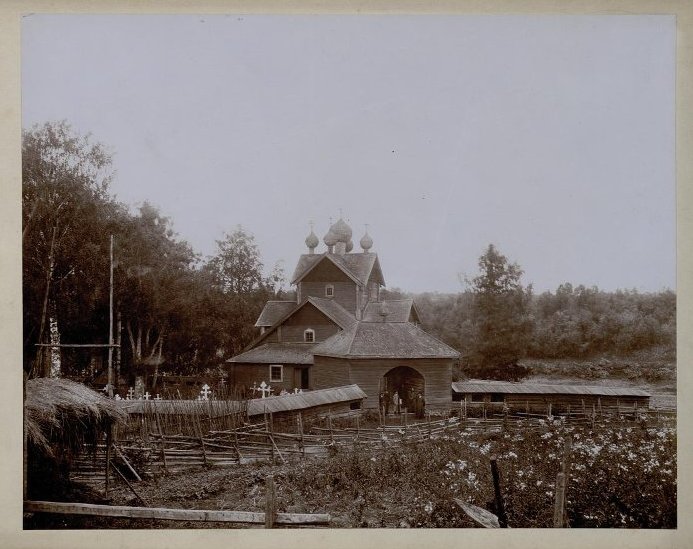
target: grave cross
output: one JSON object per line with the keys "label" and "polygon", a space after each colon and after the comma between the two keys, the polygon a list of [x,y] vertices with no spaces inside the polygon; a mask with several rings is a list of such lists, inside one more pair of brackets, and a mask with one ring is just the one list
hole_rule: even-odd
{"label": "grave cross", "polygon": [[262,398],[266,398],[271,392],[272,391],[271,386],[267,385],[264,381],[262,381],[259,388],[262,394]]}
{"label": "grave cross", "polygon": [[207,384],[206,383],[202,386],[202,390],[200,392],[201,396],[201,400],[209,400],[209,396],[212,392]]}
{"label": "grave cross", "polygon": [[132,387],[130,387],[127,393],[126,400],[132,400],[134,396],[134,388]]}
{"label": "grave cross", "polygon": [[145,391],[144,398],[145,400],[149,400],[151,396],[148,391],[146,393]]}
{"label": "grave cross", "polygon": [[161,400],[161,398],[159,394],[157,392],[156,398],[155,396],[154,400]]}

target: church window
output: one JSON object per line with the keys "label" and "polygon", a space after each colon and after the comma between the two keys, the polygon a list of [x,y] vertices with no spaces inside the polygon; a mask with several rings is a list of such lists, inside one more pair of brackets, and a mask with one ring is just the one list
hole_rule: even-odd
{"label": "church window", "polygon": [[306,329],[304,332],[304,341],[309,343],[313,343],[315,340],[315,333],[313,329]]}
{"label": "church window", "polygon": [[270,365],[270,382],[281,382],[283,379],[283,365]]}
{"label": "church window", "polygon": [[332,284],[328,284],[325,288],[325,296],[328,297],[333,297],[334,295],[334,287]]}

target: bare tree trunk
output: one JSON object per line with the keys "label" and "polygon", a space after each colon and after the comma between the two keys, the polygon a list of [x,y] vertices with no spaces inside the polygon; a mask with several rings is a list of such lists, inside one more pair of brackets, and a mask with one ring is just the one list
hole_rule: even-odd
{"label": "bare tree trunk", "polygon": [[[43,302],[41,319],[38,337],[38,343],[42,343],[43,336],[47,312],[47,308],[50,289],[54,268],[54,251],[57,228],[54,224],[52,233],[51,244],[49,252],[49,266],[46,275],[46,284]],[[50,365],[45,359],[43,348],[38,348],[36,360],[37,370],[41,370],[41,377],[48,377],[50,370]]]}
{"label": "bare tree trunk", "polygon": [[121,352],[122,334],[122,324],[121,313],[118,309],[117,318],[117,322],[116,343],[119,347],[116,347],[115,368],[116,375],[115,376],[115,384],[117,388],[120,379],[121,365],[121,360],[122,356]]}

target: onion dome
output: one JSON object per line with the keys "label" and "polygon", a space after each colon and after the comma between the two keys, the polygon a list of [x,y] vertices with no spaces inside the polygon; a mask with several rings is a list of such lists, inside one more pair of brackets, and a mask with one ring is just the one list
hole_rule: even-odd
{"label": "onion dome", "polygon": [[354,246],[353,242],[351,239],[346,243],[346,247],[345,249],[346,253],[348,253],[352,251]]}
{"label": "onion dome", "polygon": [[339,240],[335,234],[333,233],[332,229],[330,229],[323,238],[324,243],[329,247],[331,247],[335,245]]}
{"label": "onion dome", "polygon": [[360,241],[360,245],[364,252],[368,252],[368,251],[373,245],[373,241],[370,235],[366,232]]}
{"label": "onion dome", "polygon": [[312,250],[316,248],[319,244],[319,240],[317,236],[315,234],[312,229],[311,230],[310,234],[306,237],[305,242],[306,246],[310,249]]}
{"label": "onion dome", "polygon": [[330,231],[337,237],[337,241],[345,243],[345,244],[351,240],[352,234],[352,229],[341,217],[335,224],[331,226]]}

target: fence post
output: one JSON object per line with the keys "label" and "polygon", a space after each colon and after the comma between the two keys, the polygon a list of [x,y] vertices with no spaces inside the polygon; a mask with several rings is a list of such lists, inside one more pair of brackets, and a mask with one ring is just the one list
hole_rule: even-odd
{"label": "fence post", "polygon": [[276,515],[276,507],[274,478],[272,474],[271,474],[266,477],[266,494],[265,517],[265,528],[272,529],[274,524]]}
{"label": "fence post", "polygon": [[431,413],[429,411],[428,414],[428,438],[431,439],[432,435],[431,417]]}
{"label": "fence post", "polygon": [[554,528],[563,528],[564,503],[565,493],[565,474],[562,472],[558,472],[556,480],[556,488],[554,514]]}
{"label": "fence post", "polygon": [[495,456],[491,456],[490,461],[492,475],[494,487],[494,494],[496,509],[496,511],[498,518],[500,528],[507,528],[507,518],[502,497],[500,485],[500,477]]}
{"label": "fence post", "polygon": [[303,428],[302,413],[299,411],[297,418],[299,428],[300,442],[300,446],[302,453],[302,455],[305,459],[305,454],[304,433]]}
{"label": "fence post", "polygon": [[106,433],[106,458],[105,481],[105,493],[108,497],[109,487],[109,473],[111,458],[112,431],[110,423]]}
{"label": "fence post", "polygon": [[593,403],[592,409],[591,422],[592,430],[594,430],[595,426],[596,413],[595,404]]}
{"label": "fence post", "polygon": [[331,409],[328,415],[328,421],[330,436],[331,443],[333,444],[334,442],[333,430],[332,425],[332,420]]}

